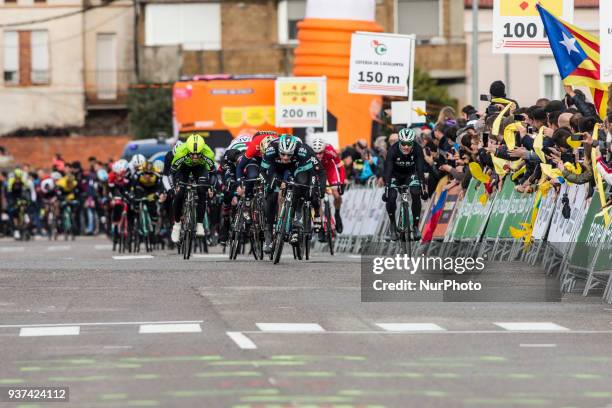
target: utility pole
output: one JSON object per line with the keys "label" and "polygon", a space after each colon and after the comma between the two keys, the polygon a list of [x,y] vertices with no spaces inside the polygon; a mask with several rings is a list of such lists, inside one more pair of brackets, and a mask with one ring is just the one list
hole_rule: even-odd
{"label": "utility pole", "polygon": [[472,0],[472,42],[471,51],[472,60],[471,64],[472,74],[471,76],[472,80],[472,104],[477,110],[479,103],[479,95],[478,82],[479,78],[478,73],[478,39],[479,35],[478,20],[479,0]]}

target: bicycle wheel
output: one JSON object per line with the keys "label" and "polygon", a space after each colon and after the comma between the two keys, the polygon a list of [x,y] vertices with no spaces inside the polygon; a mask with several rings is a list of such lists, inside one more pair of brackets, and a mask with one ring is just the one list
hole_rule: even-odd
{"label": "bicycle wheel", "polygon": [[278,221],[276,230],[274,234],[273,243],[273,263],[276,264],[279,262],[281,257],[284,243],[285,230],[285,226],[287,219],[287,214],[286,207],[285,203],[283,203]]}
{"label": "bicycle wheel", "polygon": [[303,224],[303,236],[302,238],[303,246],[302,250],[304,259],[309,261],[310,246],[312,235],[311,207],[309,202],[308,205],[303,205],[303,218],[302,216]]}
{"label": "bicycle wheel", "polygon": [[334,256],[334,250],[333,231],[331,211],[329,203],[326,200],[325,205],[325,225],[324,225],[326,237],[329,247],[330,255]]}
{"label": "bicycle wheel", "polygon": [[407,202],[402,202],[403,224],[403,236],[402,243],[403,247],[402,249],[405,254],[411,257],[411,224],[409,218],[409,212],[410,210]]}

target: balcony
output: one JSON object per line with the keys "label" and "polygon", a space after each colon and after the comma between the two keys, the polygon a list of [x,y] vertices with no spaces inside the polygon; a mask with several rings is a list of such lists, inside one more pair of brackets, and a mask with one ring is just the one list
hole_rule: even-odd
{"label": "balcony", "polygon": [[101,110],[126,109],[127,97],[129,87],[133,80],[134,74],[132,70],[115,70],[111,71],[97,70],[87,70],[85,74],[86,105],[88,110]]}

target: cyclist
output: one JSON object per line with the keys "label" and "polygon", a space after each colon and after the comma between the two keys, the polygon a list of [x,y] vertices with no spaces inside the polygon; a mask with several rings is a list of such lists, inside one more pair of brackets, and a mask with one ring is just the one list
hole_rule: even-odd
{"label": "cyclist", "polygon": [[323,138],[319,137],[315,137],[311,142],[311,146],[319,162],[324,170],[327,184],[332,186],[332,192],[334,199],[335,214],[334,215],[336,232],[340,234],[343,230],[343,226],[340,214],[342,200],[341,196],[343,193],[345,181],[345,171],[344,166],[338,154],[332,145],[325,142]]}
{"label": "cyclist", "polygon": [[71,221],[72,231],[64,231],[64,233],[71,233],[76,234],[79,230],[77,220],[79,213],[79,203],[78,198],[80,194],[79,184],[74,172],[78,170],[71,166],[65,166],[66,173],[63,177],[56,181],[60,198],[60,206],[63,211],[66,207],[70,207],[73,217]]}
{"label": "cyclist", "polygon": [[14,238],[18,240],[21,236],[18,226],[18,204],[21,203],[26,209],[30,202],[36,202],[36,195],[33,184],[27,177],[23,170],[16,168],[8,179],[7,184],[7,200],[9,215],[13,220],[14,232]]}
{"label": "cyclist", "polygon": [[398,235],[395,216],[396,208],[397,190],[393,187],[405,186],[409,186],[412,199],[412,204],[413,226],[412,230],[414,240],[420,240],[420,235],[418,227],[421,208],[421,196],[426,197],[426,192],[421,188],[427,185],[424,182],[424,158],[421,146],[415,141],[416,137],[415,130],[408,128],[400,129],[398,136],[398,142],[391,146],[388,151],[384,166],[384,180],[386,187],[383,199],[386,203],[386,208],[390,221],[390,234],[392,240],[398,240]]}
{"label": "cyclist", "polygon": [[134,194],[136,198],[146,198],[146,203],[152,221],[156,222],[158,215],[156,200],[161,196],[162,192],[161,175],[154,171],[152,163],[145,161],[144,163],[135,169],[135,173],[132,179],[131,184]]}
{"label": "cyclist", "polygon": [[[299,184],[314,186],[316,178],[316,168],[318,162],[312,149],[295,136],[284,134],[270,142],[261,161],[261,170],[266,180],[267,191],[266,200],[266,217],[267,221],[264,251],[269,254],[272,250],[272,227],[275,217],[278,194],[275,190],[277,180],[286,181],[292,178]],[[307,194],[303,187],[298,187],[294,191],[296,209],[300,208]],[[297,234],[293,234],[290,242],[295,243],[297,239]]]}
{"label": "cyclist", "polygon": [[222,157],[219,171],[223,185],[222,189],[223,195],[221,210],[221,222],[219,240],[222,244],[227,242],[230,222],[230,217],[233,207],[237,205],[236,192],[239,184],[237,180],[236,167],[247,147],[245,143],[234,140],[229,146]]}
{"label": "cyclist", "polygon": [[[263,155],[271,141],[277,139],[278,137],[277,133],[273,131],[258,131],[253,137],[250,143],[247,144],[246,150],[238,162],[236,168],[236,179],[239,183],[245,177],[250,180],[257,178],[260,172],[260,167]],[[248,204],[253,195],[253,182],[245,183],[245,189],[244,193]],[[238,191],[239,195],[243,193],[240,188]]]}
{"label": "cyclist", "polygon": [[[214,171],[215,162],[214,161],[215,155],[213,150],[206,144],[204,138],[200,135],[195,133],[190,135],[186,142],[178,147],[174,156],[171,167],[171,173],[173,178],[176,182],[175,195],[173,202],[173,207],[174,223],[171,234],[171,240],[176,243],[179,241],[181,224],[182,210],[185,195],[185,191],[183,187],[179,185],[180,182],[187,183],[191,174],[196,179],[198,184],[209,184],[211,177],[209,172]],[[205,232],[203,222],[205,214],[207,195],[207,188],[202,186],[197,188],[198,201],[196,219],[196,236],[204,236]]]}

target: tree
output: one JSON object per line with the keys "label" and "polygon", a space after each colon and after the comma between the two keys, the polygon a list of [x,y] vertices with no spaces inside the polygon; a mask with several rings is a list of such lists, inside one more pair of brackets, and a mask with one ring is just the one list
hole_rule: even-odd
{"label": "tree", "polygon": [[172,135],[172,87],[163,85],[148,84],[144,86],[136,88],[131,88],[128,97],[128,104],[130,128],[130,132],[138,139],[156,137],[158,133],[162,132],[168,135]]}
{"label": "tree", "polygon": [[449,96],[447,87],[441,84],[435,79],[430,77],[428,73],[415,68],[413,96],[415,100],[425,100],[427,103],[427,110],[431,118],[436,118],[439,111],[446,106],[450,106],[456,109],[457,107],[457,100]]}

